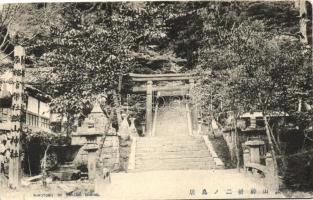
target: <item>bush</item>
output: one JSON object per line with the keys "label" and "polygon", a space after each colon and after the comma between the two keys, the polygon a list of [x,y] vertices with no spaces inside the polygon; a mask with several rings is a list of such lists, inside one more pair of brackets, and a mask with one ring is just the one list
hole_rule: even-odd
{"label": "bush", "polygon": [[283,180],[285,184],[288,189],[306,191],[312,191],[313,185],[313,154],[312,156],[313,151],[312,150],[310,151],[300,152],[292,156],[286,157],[286,169],[283,178]]}
{"label": "bush", "polygon": [[[24,129],[21,138],[21,143],[24,155],[23,160],[23,166],[24,173],[35,175],[41,173],[41,160],[43,159],[46,148],[50,145],[61,145],[70,144],[70,138],[57,134],[45,132],[43,131],[35,132],[29,129]],[[47,167],[52,168],[56,166],[56,160],[55,156],[48,154]]]}

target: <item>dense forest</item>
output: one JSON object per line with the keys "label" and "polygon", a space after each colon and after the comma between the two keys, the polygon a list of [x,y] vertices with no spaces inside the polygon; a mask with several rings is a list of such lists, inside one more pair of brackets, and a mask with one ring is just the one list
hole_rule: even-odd
{"label": "dense forest", "polygon": [[[148,73],[159,73],[182,72],[197,70],[213,71],[220,75],[232,66],[246,64],[248,61],[238,61],[238,56],[243,60],[249,57],[250,48],[255,48],[248,44],[249,36],[242,36],[250,31],[254,40],[258,37],[264,41],[255,41],[255,43],[274,40],[280,44],[282,48],[289,48],[286,41],[300,41],[299,9],[294,2],[136,2],[118,2],[114,3],[44,3],[13,5],[6,12],[12,15],[17,12],[10,23],[10,29],[2,29],[3,35],[7,32],[14,33],[10,42],[20,44],[26,47],[28,57],[27,61],[28,67],[40,68],[50,67],[52,71],[50,76],[37,77],[38,86],[49,93],[63,104],[68,101],[70,107],[75,106],[75,112],[81,110],[94,94],[102,93],[104,89],[108,91],[117,87],[119,77],[125,75],[129,72]],[[306,4],[307,12],[311,14],[311,4]],[[238,34],[238,41],[230,37]],[[10,47],[4,50],[10,54]],[[311,44],[311,34],[309,34],[309,44]],[[241,51],[240,55],[231,53]],[[219,81],[229,78],[224,76]],[[311,29],[309,22],[308,33]],[[260,46],[255,50],[263,48]]]}

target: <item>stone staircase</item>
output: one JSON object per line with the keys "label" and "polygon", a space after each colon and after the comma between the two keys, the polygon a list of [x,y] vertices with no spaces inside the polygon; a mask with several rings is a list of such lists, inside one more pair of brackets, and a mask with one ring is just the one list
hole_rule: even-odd
{"label": "stone staircase", "polygon": [[186,170],[213,169],[217,168],[213,158],[202,136],[191,136],[188,131],[187,114],[188,114],[185,103],[180,102],[172,102],[172,103],[158,109],[155,123],[155,132],[154,136],[146,137],[137,137],[134,150],[135,152],[131,171],[165,170]]}
{"label": "stone staircase", "polygon": [[134,171],[161,170],[177,170],[200,169],[215,169],[216,167],[213,159],[202,137],[183,136],[181,137],[167,136],[169,137],[163,136],[165,137],[152,137],[138,138],[136,144],[135,163],[135,167]]}
{"label": "stone staircase", "polygon": [[185,104],[181,103],[173,103],[170,105],[168,105],[164,107],[160,107],[158,110],[155,127],[155,136],[187,136],[188,134],[187,110]]}

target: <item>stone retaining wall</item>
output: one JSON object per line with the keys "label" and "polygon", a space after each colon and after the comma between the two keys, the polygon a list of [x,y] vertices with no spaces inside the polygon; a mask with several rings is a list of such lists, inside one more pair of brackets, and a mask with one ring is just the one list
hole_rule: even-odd
{"label": "stone retaining wall", "polygon": [[100,159],[103,163],[103,167],[110,169],[112,171],[118,171],[120,168],[120,144],[118,136],[107,136],[105,139],[102,150],[101,154]]}
{"label": "stone retaining wall", "polygon": [[[115,135],[113,136],[106,136],[103,145],[100,158],[103,164],[103,167],[107,168],[111,171],[126,171],[127,169],[130,151],[131,143],[132,141],[130,137],[122,137]],[[75,165],[87,164],[88,160],[88,155],[87,151],[84,150],[84,145],[79,151],[74,161]],[[100,147],[99,143],[98,144]]]}

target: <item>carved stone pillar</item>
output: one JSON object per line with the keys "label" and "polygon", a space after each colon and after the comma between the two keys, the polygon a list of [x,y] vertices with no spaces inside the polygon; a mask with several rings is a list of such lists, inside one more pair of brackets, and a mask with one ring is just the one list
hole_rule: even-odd
{"label": "carved stone pillar", "polygon": [[11,122],[11,126],[10,141],[11,139],[10,154],[11,152],[9,163],[9,187],[14,188],[14,189],[19,187],[22,174],[21,166],[20,143],[20,138],[22,130],[23,123],[25,122],[25,116],[24,93],[24,88],[25,66],[25,49],[21,46],[16,46],[14,49],[14,58],[13,79],[14,83],[13,88],[12,111]]}

